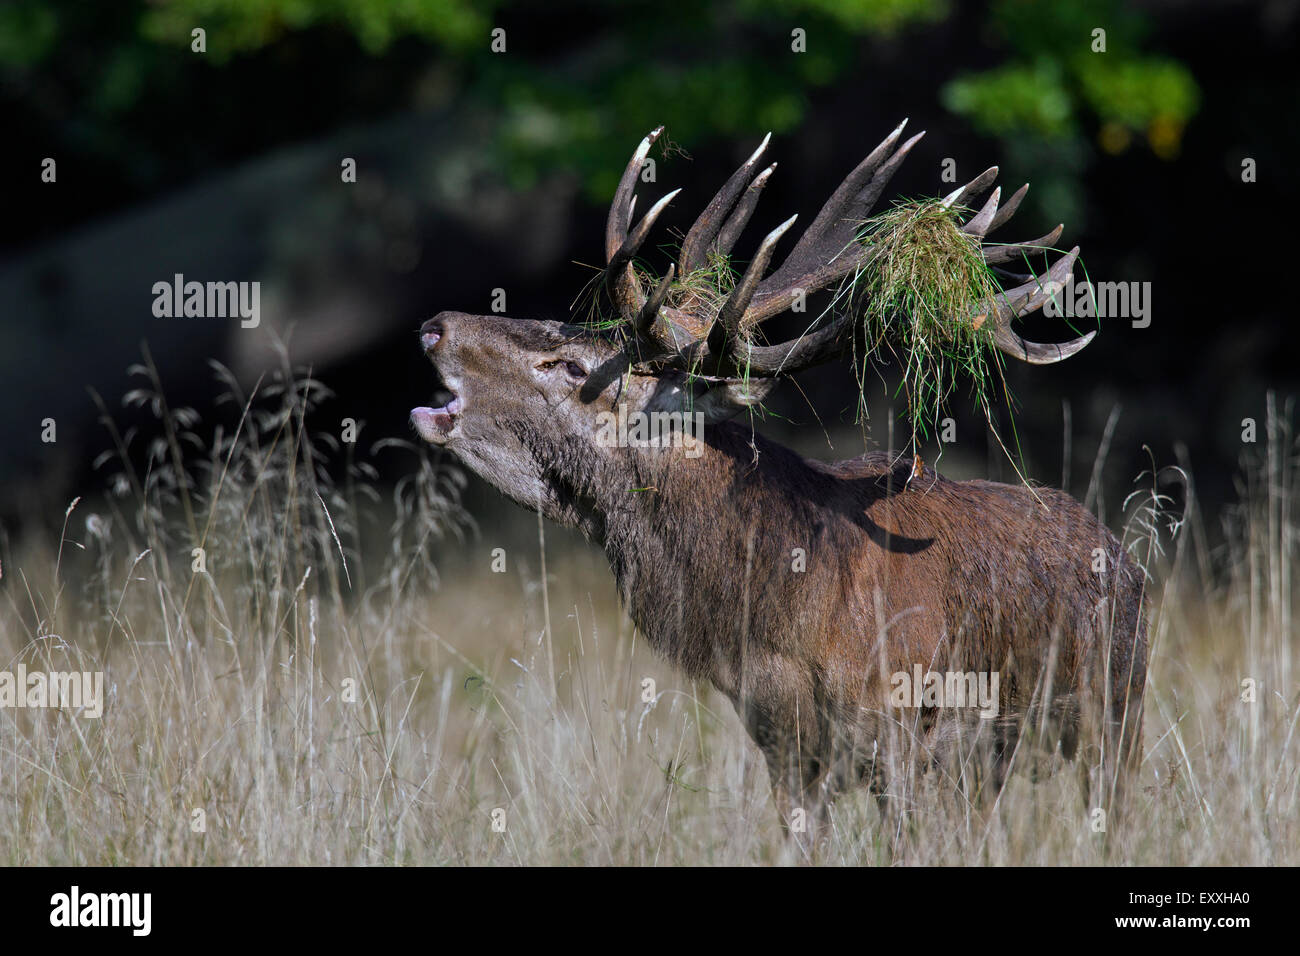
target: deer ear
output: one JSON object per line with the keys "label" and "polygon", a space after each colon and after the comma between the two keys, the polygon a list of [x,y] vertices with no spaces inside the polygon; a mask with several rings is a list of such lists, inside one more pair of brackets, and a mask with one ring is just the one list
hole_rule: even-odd
{"label": "deer ear", "polygon": [[716,385],[694,400],[693,411],[704,414],[704,424],[716,424],[730,419],[743,411],[760,405],[774,388],[777,380],[773,378],[756,378],[748,380],[734,380]]}

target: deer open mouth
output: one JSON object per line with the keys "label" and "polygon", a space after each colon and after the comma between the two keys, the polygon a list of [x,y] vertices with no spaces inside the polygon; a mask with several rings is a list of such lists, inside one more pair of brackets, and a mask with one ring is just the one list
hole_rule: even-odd
{"label": "deer open mouth", "polygon": [[435,444],[444,444],[451,436],[463,407],[463,402],[459,395],[444,390],[442,394],[448,396],[444,404],[434,407],[417,407],[411,410],[411,421],[418,434],[426,441]]}

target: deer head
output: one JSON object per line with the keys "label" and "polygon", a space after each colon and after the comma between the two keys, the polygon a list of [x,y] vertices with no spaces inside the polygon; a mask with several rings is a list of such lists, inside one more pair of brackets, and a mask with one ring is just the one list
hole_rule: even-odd
{"label": "deer head", "polygon": [[[635,186],[645,160],[662,127],[646,135],[630,159],[611,204],[604,239],[606,267],[599,281],[621,319],[611,327],[443,312],[423,325],[420,342],[440,375],[447,394],[443,405],[413,409],[411,422],[424,440],[453,451],[466,465],[517,502],[559,521],[599,532],[599,521],[588,501],[599,472],[633,451],[599,442],[603,414],[622,407],[641,414],[688,412],[706,424],[719,423],[761,402],[779,379],[846,353],[860,330],[852,308],[821,318],[794,340],[764,345],[758,333],[763,322],[790,309],[798,297],[834,287],[869,263],[876,250],[858,239],[861,226],[922,132],[900,144],[902,123],[842,182],[776,270],[765,276],[779,242],[798,218],[792,217],[770,232],[724,302],[669,303],[675,275],[689,275],[707,264],[711,253],[730,254],[776,165],[759,166],[768,138],[723,185],[686,234],[677,263],[647,289],[633,263],[655,222],[679,191],[667,193],[632,227]],[[993,340],[1005,354],[1036,365],[1060,361],[1088,345],[1093,333],[1056,346],[1026,341],[1012,329],[1012,320],[1039,309],[1070,272],[1078,252],[1076,247],[1041,276],[1002,273],[1016,280],[981,309],[993,322]],[[984,236],[1010,219],[1028,190],[1026,184],[1001,205],[999,187],[959,228],[979,240],[989,266],[1012,262],[1053,246],[1062,227],[1030,243],[984,245]],[[999,170],[994,166],[943,199],[967,207],[990,189]]]}

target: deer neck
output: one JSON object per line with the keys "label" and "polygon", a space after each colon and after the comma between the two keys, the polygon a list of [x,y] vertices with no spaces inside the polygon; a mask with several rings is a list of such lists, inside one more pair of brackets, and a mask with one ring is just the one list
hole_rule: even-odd
{"label": "deer neck", "polygon": [[760,605],[773,569],[767,566],[786,552],[772,547],[774,540],[791,536],[794,517],[775,488],[779,470],[806,467],[796,454],[737,425],[716,425],[694,455],[683,448],[625,450],[627,454],[612,457],[603,472],[589,485],[591,508],[598,517],[599,534],[628,612],[654,648],[696,677],[709,677],[723,692],[736,692],[742,640],[753,631],[750,622],[763,619]]}

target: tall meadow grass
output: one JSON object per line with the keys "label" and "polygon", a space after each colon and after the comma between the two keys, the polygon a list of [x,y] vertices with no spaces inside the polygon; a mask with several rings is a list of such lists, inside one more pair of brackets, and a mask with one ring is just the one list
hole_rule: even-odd
{"label": "tall meadow grass", "polygon": [[[400,440],[347,443],[306,425],[327,390],[287,363],[246,395],[224,369],[214,366],[227,413],[220,423],[200,423],[192,410],[170,407],[149,361],[126,400],[150,425],[120,432],[105,402],[104,493],[70,503],[57,539],[11,541],[0,579],[0,669],[103,672],[105,707],[99,720],[65,709],[0,708],[0,861],[13,864],[862,864],[1300,864],[1300,691],[1295,670],[1299,478],[1289,416],[1271,407],[1263,455],[1243,462],[1240,504],[1229,513],[1224,547],[1213,551],[1190,484],[1179,516],[1156,489],[1130,503],[1128,536],[1152,574],[1152,653],[1141,776],[1123,840],[1093,831],[1070,773],[1033,781],[1017,772],[991,810],[956,801],[937,775],[922,777],[901,819],[886,825],[867,794],[849,794],[834,806],[831,832],[811,850],[786,840],[776,820],[763,763],[725,699],[654,659],[619,608],[612,580],[598,551],[525,514],[513,534],[479,531],[464,510],[460,470],[428,448]],[[405,480],[382,488],[369,461],[377,454],[405,456]]]}

